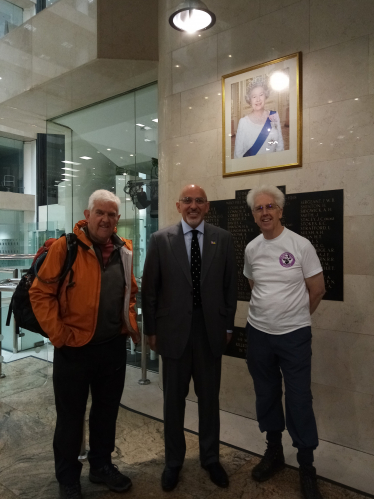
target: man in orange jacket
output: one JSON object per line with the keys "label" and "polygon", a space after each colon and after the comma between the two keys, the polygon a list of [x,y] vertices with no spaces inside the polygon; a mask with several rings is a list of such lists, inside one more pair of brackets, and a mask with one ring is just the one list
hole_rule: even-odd
{"label": "man in orange jacket", "polygon": [[108,190],[97,190],[89,198],[88,209],[84,210],[85,219],[75,224],[74,231],[78,239],[77,257],[70,271],[62,284],[47,284],[60,274],[67,252],[65,237],[58,239],[49,250],[47,257],[30,291],[30,299],[35,316],[55,347],[53,379],[57,414],[57,419],[53,445],[54,449],[56,477],[60,486],[60,497],[68,499],[82,499],[80,480],[82,465],[78,460],[82,438],[83,424],[89,390],[91,388],[92,404],[89,417],[90,437],[90,450],[88,456],[90,467],[89,479],[95,483],[105,483],[111,491],[126,492],[132,485],[131,480],[119,472],[118,468],[111,463],[111,454],[115,447],[115,437],[116,421],[125,378],[126,362],[126,335],[130,334],[136,344],[140,338],[136,320],[135,303],[138,290],[132,267],[133,257],[132,242],[116,236],[116,228],[119,218],[120,199]]}

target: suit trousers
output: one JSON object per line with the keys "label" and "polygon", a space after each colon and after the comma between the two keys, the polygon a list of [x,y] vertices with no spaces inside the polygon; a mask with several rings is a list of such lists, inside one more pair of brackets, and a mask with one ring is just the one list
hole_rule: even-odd
{"label": "suit trousers", "polygon": [[248,342],[247,361],[249,371],[253,379],[256,396],[256,412],[261,432],[282,432],[285,428],[285,420],[282,402],[282,373],[285,386],[285,400],[287,429],[292,439],[294,448],[302,449],[301,454],[309,449],[310,452],[318,446],[318,434],[312,404],[311,381],[311,326],[304,327],[286,334],[279,335],[264,333],[247,323],[246,329]]}
{"label": "suit trousers", "polygon": [[193,311],[191,332],[185,349],[181,358],[173,359],[163,356],[164,420],[165,452],[166,465],[173,467],[182,466],[186,451],[186,445],[184,433],[185,399],[188,394],[190,381],[192,376],[194,383],[195,392],[198,398],[200,459],[203,466],[219,461],[219,434],[220,430],[219,407],[219,396],[221,373],[221,357],[214,357],[211,350],[206,330],[202,308]]}
{"label": "suit trousers", "polygon": [[89,425],[90,435],[89,440],[90,450],[87,458],[92,468],[100,468],[106,464],[111,463],[111,455],[115,447],[115,441],[116,421],[121,397],[123,392],[126,368],[126,335],[120,335],[108,342],[94,345],[88,344],[81,347],[64,347],[54,350],[54,364],[53,379],[57,417],[53,446],[54,450],[56,478],[60,482],[66,484],[79,481],[82,465],[78,460],[82,441],[84,419],[89,391],[91,389],[92,404],[89,416]]}

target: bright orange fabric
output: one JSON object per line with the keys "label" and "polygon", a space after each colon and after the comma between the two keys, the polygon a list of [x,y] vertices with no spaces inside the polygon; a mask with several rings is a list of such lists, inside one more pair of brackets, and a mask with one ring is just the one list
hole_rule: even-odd
{"label": "bright orange fabric", "polygon": [[[92,339],[96,326],[100,295],[101,281],[101,267],[90,242],[82,228],[88,223],[83,219],[75,225],[74,232],[81,241],[90,247],[89,251],[78,245],[78,253],[72,268],[74,273],[72,281],[75,285],[69,285],[70,271],[62,285],[57,284],[45,284],[36,277],[29,293],[31,304],[35,315],[43,330],[47,333],[52,344],[58,348],[64,345],[78,347],[85,345]],[[39,274],[43,280],[51,280],[59,276],[66,257],[66,239],[62,237],[53,243],[41,268]],[[135,306],[138,289],[136,280],[131,270],[129,321],[133,331],[128,331],[124,322],[123,333],[135,335],[138,331]],[[122,239],[128,249],[132,251],[132,240]],[[126,293],[130,283],[126,283]]]}

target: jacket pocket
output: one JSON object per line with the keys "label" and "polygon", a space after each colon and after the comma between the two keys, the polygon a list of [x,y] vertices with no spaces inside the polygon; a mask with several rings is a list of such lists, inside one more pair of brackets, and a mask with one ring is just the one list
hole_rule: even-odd
{"label": "jacket pocket", "polygon": [[220,314],[226,317],[227,315],[227,311],[225,307],[220,306],[219,309]]}
{"label": "jacket pocket", "polygon": [[165,308],[157,310],[155,317],[157,318],[160,317],[167,316],[169,313],[170,308]]}

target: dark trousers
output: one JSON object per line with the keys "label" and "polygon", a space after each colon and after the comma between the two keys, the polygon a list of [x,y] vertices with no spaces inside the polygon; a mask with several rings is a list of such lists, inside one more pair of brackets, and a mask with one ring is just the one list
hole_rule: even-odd
{"label": "dark trousers", "polygon": [[90,437],[89,441],[90,449],[88,459],[92,468],[99,468],[111,462],[111,455],[115,447],[115,439],[116,421],[121,397],[123,392],[126,368],[126,338],[124,334],[106,343],[95,345],[88,344],[82,347],[64,347],[54,350],[54,365],[53,378],[57,416],[56,426],[53,445],[54,449],[56,478],[59,482],[68,484],[79,480],[82,466],[78,459],[82,442],[83,424],[89,390],[91,388],[92,404],[89,417]]}
{"label": "dark trousers", "polygon": [[186,447],[184,432],[185,400],[189,390],[191,375],[194,381],[195,392],[198,398],[200,461],[204,465],[219,461],[219,433],[220,429],[219,410],[219,396],[221,373],[221,357],[214,357],[211,352],[204,321],[203,313],[201,309],[193,312],[192,326],[190,336],[182,357],[178,359],[163,358],[164,422],[165,448],[165,461],[168,466],[182,466],[185,457]]}
{"label": "dark trousers", "polygon": [[312,456],[314,450],[318,445],[318,437],[315,419],[312,406],[311,379],[311,327],[304,327],[283,335],[274,335],[265,333],[256,329],[248,323],[246,327],[248,343],[247,357],[248,369],[253,379],[256,396],[256,408],[260,431],[269,433],[282,432],[285,428],[285,420],[282,402],[282,373],[285,386],[285,401],[287,429],[293,441],[293,446],[299,449],[298,458],[300,464],[300,456]]}

